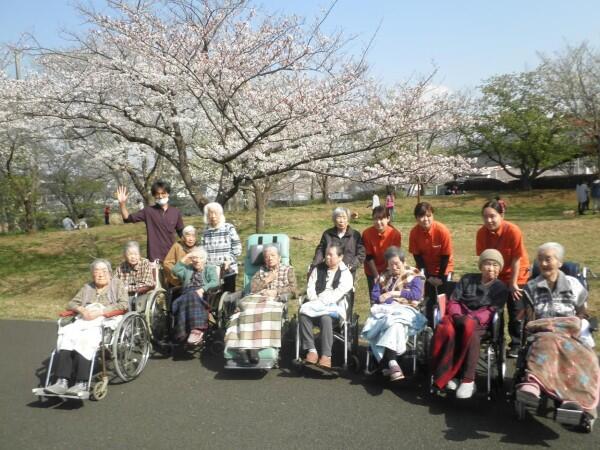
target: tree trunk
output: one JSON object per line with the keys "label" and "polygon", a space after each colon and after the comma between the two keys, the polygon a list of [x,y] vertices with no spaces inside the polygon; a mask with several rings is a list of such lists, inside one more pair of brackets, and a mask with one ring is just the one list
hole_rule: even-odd
{"label": "tree trunk", "polygon": [[532,191],[532,180],[530,175],[528,174],[522,174],[520,178],[520,186],[522,190]]}
{"label": "tree trunk", "polygon": [[321,190],[322,194],[321,202],[325,204],[330,204],[331,202],[330,198],[329,197],[330,181],[330,177],[326,175],[316,175],[316,179],[319,186]]}
{"label": "tree trunk", "polygon": [[263,233],[265,229],[265,218],[268,201],[270,197],[272,185],[269,179],[267,178],[261,181],[252,181],[252,191],[254,195],[255,203],[255,219],[256,217],[255,227],[256,233]]}

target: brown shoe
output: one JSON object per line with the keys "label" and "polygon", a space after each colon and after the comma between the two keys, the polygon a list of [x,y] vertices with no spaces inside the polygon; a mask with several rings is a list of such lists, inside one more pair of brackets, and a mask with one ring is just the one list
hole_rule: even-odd
{"label": "brown shoe", "polygon": [[305,358],[305,363],[315,365],[313,364],[317,364],[318,359],[318,355],[317,352],[313,351],[308,351]]}
{"label": "brown shoe", "polygon": [[319,360],[317,365],[325,369],[331,369],[331,357],[329,356],[321,356]]}

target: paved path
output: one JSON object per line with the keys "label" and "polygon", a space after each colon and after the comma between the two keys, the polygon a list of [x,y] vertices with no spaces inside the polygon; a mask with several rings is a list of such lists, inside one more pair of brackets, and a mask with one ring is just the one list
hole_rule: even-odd
{"label": "paved path", "polygon": [[600,449],[600,433],[597,429],[590,435],[568,431],[548,419],[531,418],[523,423],[515,421],[507,403],[488,401],[483,397],[461,402],[429,397],[426,388],[414,380],[395,387],[379,381],[365,382],[361,375],[329,379],[296,375],[283,370],[273,370],[265,374],[220,372],[218,361],[152,359],[139,379],[127,384],[110,385],[107,398],[100,402],[73,403],[39,402],[31,393],[31,388],[37,386],[36,370],[48,356],[55,341],[55,324],[46,322],[0,321],[0,448],[13,449],[55,448],[60,449],[103,448],[321,448],[337,449],[408,448],[521,448],[526,445],[579,449]]}

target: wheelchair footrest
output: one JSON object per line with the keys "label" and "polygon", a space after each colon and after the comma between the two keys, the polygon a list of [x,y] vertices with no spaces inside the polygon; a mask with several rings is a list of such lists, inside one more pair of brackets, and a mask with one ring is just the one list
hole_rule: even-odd
{"label": "wheelchair footrest", "polygon": [[78,395],[68,395],[64,394],[60,395],[56,394],[46,393],[44,388],[33,388],[32,391],[33,395],[44,397],[58,397],[62,399],[86,400],[88,400],[90,396],[90,391],[83,392]]}
{"label": "wheelchair footrest", "polygon": [[226,360],[225,369],[232,369],[255,370],[267,370],[271,369],[276,366],[278,360],[268,359],[262,359],[256,364],[247,364],[239,363],[234,360]]}
{"label": "wheelchair footrest", "polygon": [[583,414],[583,411],[574,410],[558,408],[556,410],[555,420],[561,424],[572,425],[580,425]]}

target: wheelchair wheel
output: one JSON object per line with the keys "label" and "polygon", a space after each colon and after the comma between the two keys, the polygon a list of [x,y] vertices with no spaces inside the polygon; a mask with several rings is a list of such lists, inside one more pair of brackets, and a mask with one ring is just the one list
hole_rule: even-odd
{"label": "wheelchair wheel", "polygon": [[91,398],[96,401],[99,401],[105,398],[108,392],[108,380],[106,379],[95,383],[92,389],[92,394]]}
{"label": "wheelchair wheel", "polygon": [[120,379],[126,382],[130,381],[137,377],[144,369],[149,357],[151,347],[150,342],[150,336],[146,322],[141,315],[134,313],[128,313],[119,324],[115,332],[112,347],[112,353],[114,361],[114,367]]}
{"label": "wheelchair wheel", "polygon": [[148,326],[150,340],[156,345],[166,342],[168,340],[169,332],[169,322],[170,318],[168,309],[166,292],[163,290],[155,292],[148,301],[145,312],[146,319]]}

